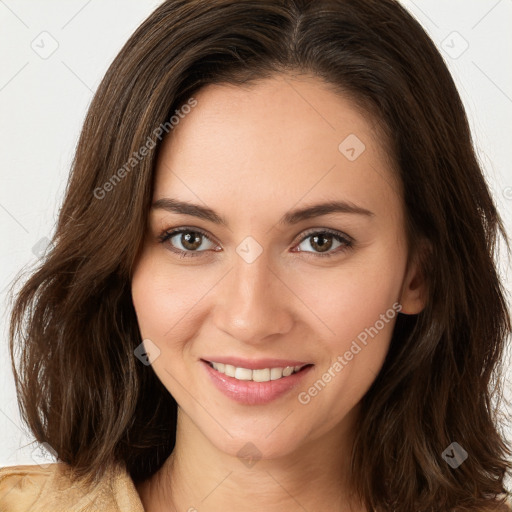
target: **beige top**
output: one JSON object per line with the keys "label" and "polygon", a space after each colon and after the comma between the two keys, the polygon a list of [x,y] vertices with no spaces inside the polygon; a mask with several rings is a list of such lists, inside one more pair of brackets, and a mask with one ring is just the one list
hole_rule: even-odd
{"label": "beige top", "polygon": [[93,487],[86,488],[84,484],[71,484],[67,476],[69,466],[62,462],[42,465],[22,465],[0,468],[0,512],[138,512],[145,512],[133,481],[127,471],[122,466],[110,471],[100,483]]}
{"label": "beige top", "polygon": [[[144,512],[143,506],[133,482],[128,472],[121,465],[115,470],[110,471],[104,479],[92,489],[76,484],[72,486],[66,474],[69,468],[66,464],[60,462],[51,464],[44,467],[37,465],[23,465],[0,468],[0,512]],[[500,508],[495,511],[512,511],[512,502],[508,502],[510,508]]]}

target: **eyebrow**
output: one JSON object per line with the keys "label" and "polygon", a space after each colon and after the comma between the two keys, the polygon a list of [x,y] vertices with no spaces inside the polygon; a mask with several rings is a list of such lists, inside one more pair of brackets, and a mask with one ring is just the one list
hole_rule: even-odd
{"label": "eyebrow", "polygon": [[[284,214],[277,224],[284,225],[292,225],[308,219],[333,213],[343,213],[364,215],[372,218],[375,214],[371,211],[346,201],[330,201],[328,202],[315,204],[303,208],[292,210]],[[228,226],[228,221],[213,210],[207,207],[170,198],[162,198],[153,202],[151,209],[162,209],[173,213],[182,214],[193,216],[206,220],[219,225]]]}

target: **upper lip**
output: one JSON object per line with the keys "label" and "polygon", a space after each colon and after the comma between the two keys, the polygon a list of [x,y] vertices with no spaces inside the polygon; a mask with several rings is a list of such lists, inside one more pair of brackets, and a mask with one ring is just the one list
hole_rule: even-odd
{"label": "upper lip", "polygon": [[208,357],[202,358],[204,361],[228,364],[236,367],[250,369],[280,368],[284,368],[288,366],[294,367],[295,366],[303,366],[312,363],[301,361],[270,358],[256,359],[247,359],[235,357],[214,356],[212,357]]}

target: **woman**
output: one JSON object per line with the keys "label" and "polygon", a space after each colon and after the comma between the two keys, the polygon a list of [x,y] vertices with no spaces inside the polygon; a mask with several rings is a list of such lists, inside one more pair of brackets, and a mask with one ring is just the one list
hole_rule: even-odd
{"label": "woman", "polygon": [[[394,0],[171,1],[164,2],[135,32],[112,64],[95,96],[83,128],[51,253],[17,294],[12,316],[10,343],[21,409],[37,440],[50,446],[60,461],[45,469],[20,466],[0,471],[0,510],[58,510],[217,511],[221,510],[456,511],[507,510],[504,480],[510,469],[510,446],[499,431],[490,400],[511,324],[494,259],[495,241],[505,231],[474,153],[466,116],[451,76],[435,46],[417,22]],[[21,352],[18,370],[13,356],[17,347]]]}

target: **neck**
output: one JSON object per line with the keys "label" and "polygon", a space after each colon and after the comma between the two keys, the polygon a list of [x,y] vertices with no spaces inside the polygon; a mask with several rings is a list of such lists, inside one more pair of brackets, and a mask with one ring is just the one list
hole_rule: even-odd
{"label": "neck", "polygon": [[[334,510],[341,512],[364,512],[362,505],[349,489],[349,476],[350,456],[353,439],[351,432],[356,412],[355,408],[345,422],[323,436],[300,446],[300,450],[278,458],[268,459],[244,459],[217,449],[195,426],[188,416],[179,408],[178,415],[176,447],[160,470],[147,481],[137,487],[145,509],[150,512],[172,512],[179,511],[196,512],[226,510],[280,512],[284,509],[293,511]],[[253,445],[247,445],[246,450],[251,450],[258,451]]]}

